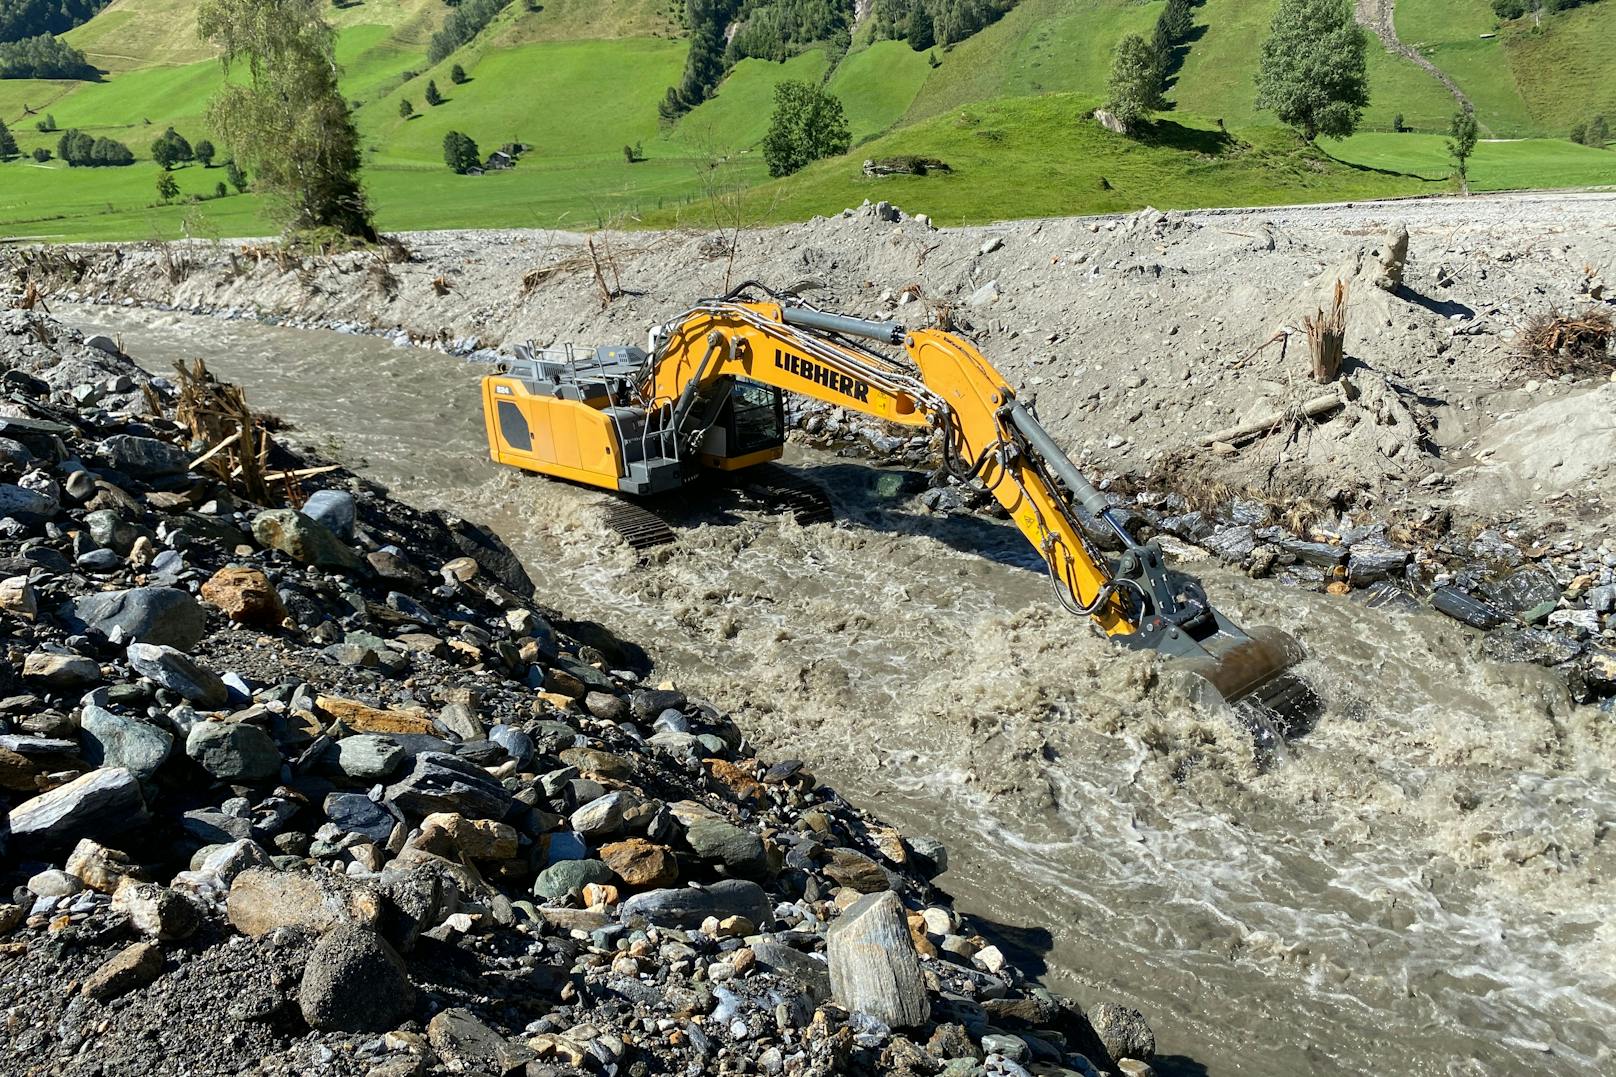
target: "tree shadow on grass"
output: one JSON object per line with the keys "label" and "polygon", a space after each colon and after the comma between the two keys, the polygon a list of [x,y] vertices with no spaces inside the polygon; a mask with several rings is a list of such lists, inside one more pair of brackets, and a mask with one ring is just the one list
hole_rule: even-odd
{"label": "tree shadow on grass", "polygon": [[1367,174],[1417,180],[1425,183],[1438,184],[1446,184],[1447,177],[1435,178],[1415,172],[1406,172],[1359,163],[1340,158],[1331,153],[1318,142],[1314,142],[1311,147],[1328,160],[1342,167]]}
{"label": "tree shadow on grass", "polygon": [[1206,24],[1193,25],[1184,38],[1169,50],[1168,60],[1163,69],[1163,86],[1166,91],[1176,87],[1177,78],[1182,69],[1192,46],[1204,37],[1208,29]]}
{"label": "tree shadow on grass", "polygon": [[1133,137],[1143,145],[1173,149],[1207,155],[1221,155],[1235,149],[1241,144],[1225,131],[1189,127],[1171,120],[1163,119],[1140,125]]}

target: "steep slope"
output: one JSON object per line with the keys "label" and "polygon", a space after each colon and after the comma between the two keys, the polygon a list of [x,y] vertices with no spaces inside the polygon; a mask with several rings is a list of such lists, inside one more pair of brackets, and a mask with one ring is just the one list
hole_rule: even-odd
{"label": "steep slope", "polygon": [[1532,117],[1538,133],[1563,137],[1573,124],[1585,122],[1597,113],[1616,119],[1616,2],[1604,1],[1561,12],[1549,18],[1534,32],[1528,19],[1512,25],[1501,35],[1514,83]]}

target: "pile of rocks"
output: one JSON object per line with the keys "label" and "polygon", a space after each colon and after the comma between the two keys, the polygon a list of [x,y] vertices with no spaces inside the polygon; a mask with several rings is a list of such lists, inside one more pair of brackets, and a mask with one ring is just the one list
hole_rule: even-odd
{"label": "pile of rocks", "polygon": [[25,1074],[150,1072],[152,1058],[184,1059],[188,1073],[781,1073],[1148,1074],[1154,1038],[1137,1012],[1104,1003],[1091,1011],[1036,987],[930,883],[947,865],[941,844],[883,827],[820,785],[801,761],[761,762],[728,717],[667,685],[647,684],[631,653],[596,625],[569,623],[534,601],[534,582],[494,535],[450,516],[417,512],[339,470],[298,508],[258,506],[190,465],[204,451],[161,413],[172,387],[38,314],[0,315],[0,862],[0,1069]]}
{"label": "pile of rocks", "polygon": [[1182,495],[1153,493],[1136,495],[1129,506],[1153,530],[1182,541],[1254,577],[1271,576],[1308,589],[1363,598],[1377,608],[1408,612],[1430,608],[1485,633],[1481,653],[1494,660],[1526,662],[1548,667],[1563,676],[1575,700],[1616,710],[1616,545],[1534,535],[1529,526],[1480,528],[1469,534],[1433,520],[1423,535],[1369,517],[1345,515],[1308,525],[1304,532],[1285,524],[1274,506],[1237,498],[1206,510],[1191,510]]}

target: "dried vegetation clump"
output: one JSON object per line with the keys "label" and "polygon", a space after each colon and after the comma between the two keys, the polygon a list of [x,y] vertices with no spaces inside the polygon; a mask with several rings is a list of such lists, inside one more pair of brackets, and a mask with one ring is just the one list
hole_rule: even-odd
{"label": "dried vegetation clump", "polygon": [[1572,316],[1553,309],[1539,315],[1528,323],[1518,339],[1518,349],[1530,373],[1557,376],[1563,374],[1606,372],[1612,367],[1611,340],[1616,334],[1616,324],[1607,308],[1591,306]]}

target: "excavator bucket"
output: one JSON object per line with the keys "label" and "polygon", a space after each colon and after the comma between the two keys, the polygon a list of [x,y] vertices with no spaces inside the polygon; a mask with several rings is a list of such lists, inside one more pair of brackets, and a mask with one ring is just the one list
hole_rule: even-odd
{"label": "excavator bucket", "polygon": [[1299,642],[1286,632],[1271,626],[1259,626],[1247,632],[1232,627],[1221,616],[1217,619],[1233,631],[1222,630],[1192,644],[1199,651],[1170,658],[1170,667],[1196,677],[1198,699],[1209,704],[1226,702],[1284,737],[1299,731],[1315,717],[1320,701],[1309,685],[1295,673],[1295,666],[1307,655]]}

